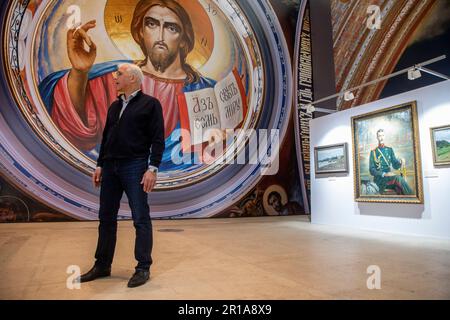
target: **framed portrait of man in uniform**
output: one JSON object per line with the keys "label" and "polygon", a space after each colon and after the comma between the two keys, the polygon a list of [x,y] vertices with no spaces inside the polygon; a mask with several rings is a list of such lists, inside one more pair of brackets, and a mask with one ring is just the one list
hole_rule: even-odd
{"label": "framed portrait of man in uniform", "polygon": [[352,117],[352,134],[353,144],[355,201],[365,202],[423,203],[423,194],[421,170],[420,147],[418,130],[417,109],[416,102],[414,101],[365,114]]}

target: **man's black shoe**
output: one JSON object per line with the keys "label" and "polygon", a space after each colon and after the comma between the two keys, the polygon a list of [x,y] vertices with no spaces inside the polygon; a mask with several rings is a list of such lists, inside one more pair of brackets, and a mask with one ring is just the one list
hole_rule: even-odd
{"label": "man's black shoe", "polygon": [[86,273],[80,276],[80,283],[92,281],[98,278],[107,277],[111,275],[111,269],[110,267],[105,269],[98,266],[94,265],[91,270],[90,270]]}
{"label": "man's black shoe", "polygon": [[128,283],[128,287],[131,288],[139,286],[144,284],[148,281],[150,274],[150,272],[149,271],[141,270],[136,270],[132,277],[130,279]]}

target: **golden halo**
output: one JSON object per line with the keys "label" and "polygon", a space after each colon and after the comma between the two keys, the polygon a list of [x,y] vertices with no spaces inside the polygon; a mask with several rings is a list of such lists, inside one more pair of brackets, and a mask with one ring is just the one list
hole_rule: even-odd
{"label": "golden halo", "polygon": [[[130,29],[134,10],[139,0],[107,0],[104,13],[104,22],[106,31],[115,45],[124,55],[132,60],[142,60],[144,56],[139,46],[134,40],[131,34]],[[178,0],[177,2],[187,11],[192,23],[195,36],[195,43],[194,48],[187,57],[187,63],[197,69],[206,63],[211,55],[214,45],[214,34],[211,22],[203,6],[197,0]]]}

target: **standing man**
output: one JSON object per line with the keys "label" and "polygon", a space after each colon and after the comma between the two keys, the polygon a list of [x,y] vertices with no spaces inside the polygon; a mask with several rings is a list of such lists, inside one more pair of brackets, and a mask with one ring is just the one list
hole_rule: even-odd
{"label": "standing man", "polygon": [[395,155],[393,148],[386,146],[384,142],[385,138],[385,134],[383,129],[379,129],[377,132],[378,147],[370,152],[369,168],[371,176],[374,176],[374,182],[379,188],[379,193],[382,194],[387,189],[392,189],[399,195],[409,195],[414,194],[403,175],[398,175],[393,172],[393,169],[398,169],[403,168],[407,165],[404,159],[398,159]]}
{"label": "standing man", "polygon": [[127,195],[132,213],[133,224],[136,230],[135,249],[135,257],[138,262],[135,272],[128,283],[128,287],[135,287],[144,284],[149,278],[152,261],[151,255],[152,247],[152,227],[147,199],[156,182],[158,168],[160,164],[165,147],[164,134],[164,122],[161,104],[157,99],[142,93],[141,88],[142,81],[144,76],[140,68],[134,64],[124,63],[119,66],[115,78],[115,84],[118,91],[123,93],[109,108],[97,163],[97,167],[92,176],[94,187],[101,186],[99,217],[100,221],[98,242],[95,256],[96,262],[92,269],[80,277],[80,282],[92,281],[98,278],[110,276],[116,241],[117,227],[117,216],[123,192]]}

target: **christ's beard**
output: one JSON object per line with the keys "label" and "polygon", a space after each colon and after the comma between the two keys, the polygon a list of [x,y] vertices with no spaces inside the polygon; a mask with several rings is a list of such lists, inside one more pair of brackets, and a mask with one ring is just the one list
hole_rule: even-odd
{"label": "christ's beard", "polygon": [[157,48],[154,48],[150,51],[149,58],[155,70],[162,73],[175,61],[178,51],[174,52],[166,51],[160,52],[162,51],[155,49]]}

